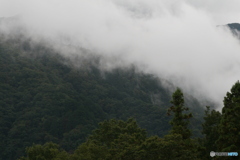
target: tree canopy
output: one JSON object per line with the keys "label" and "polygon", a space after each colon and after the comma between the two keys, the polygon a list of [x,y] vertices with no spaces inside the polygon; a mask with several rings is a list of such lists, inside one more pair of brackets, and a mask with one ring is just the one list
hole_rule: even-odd
{"label": "tree canopy", "polygon": [[[171,126],[168,123],[170,118],[165,114],[171,97],[169,91],[161,84],[161,80],[154,76],[149,74],[145,74],[137,71],[134,66],[129,68],[117,68],[110,71],[102,71],[98,65],[98,58],[93,57],[87,60],[82,57],[74,57],[74,61],[62,56],[52,49],[45,46],[45,44],[34,44],[29,40],[20,39],[14,41],[2,42],[0,37],[0,70],[0,139],[1,139],[0,146],[1,150],[0,155],[0,159],[14,160],[23,155],[25,148],[32,145],[33,143],[42,145],[50,141],[55,143],[68,152],[73,152],[78,146],[84,142],[92,130],[96,129],[98,123],[105,120],[114,119],[126,120],[131,117],[135,118],[141,128],[146,129],[148,136],[155,135],[162,137],[167,134]],[[204,110],[195,106],[194,110],[198,110],[194,123],[195,135],[200,135],[201,117],[201,113]],[[189,102],[199,105],[196,99],[192,98]]]}
{"label": "tree canopy", "polygon": [[239,154],[240,152],[240,125],[239,121],[240,117],[240,84],[238,80],[231,88],[231,92],[227,92],[226,96],[224,98],[224,106],[222,109],[222,117],[219,126],[219,137],[217,142],[218,150],[225,152],[238,151]]}
{"label": "tree canopy", "polygon": [[177,90],[173,93],[171,102],[173,106],[172,106],[168,109],[168,113],[169,115],[171,111],[172,112],[174,113],[174,117],[173,118],[170,122],[170,123],[172,126],[171,133],[175,134],[179,134],[183,136],[182,137],[183,139],[187,139],[190,138],[191,134],[191,132],[188,128],[189,120],[190,117],[191,119],[192,115],[191,113],[184,113],[184,111],[188,111],[188,108],[186,107],[184,107],[184,97],[182,92],[178,87]]}

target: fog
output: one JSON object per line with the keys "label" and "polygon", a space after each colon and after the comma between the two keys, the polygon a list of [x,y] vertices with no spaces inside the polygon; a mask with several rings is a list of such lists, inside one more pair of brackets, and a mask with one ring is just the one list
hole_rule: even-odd
{"label": "fog", "polygon": [[[59,0],[43,0],[39,1],[25,0],[0,0],[0,17],[18,16],[20,18],[16,25],[24,26],[27,30],[28,36],[38,39],[46,39],[52,42],[52,46],[57,48],[57,44],[62,44],[83,47],[99,55],[106,57],[103,66],[108,69],[119,66],[125,66],[133,64],[139,67],[143,72],[155,74],[160,77],[171,81],[188,93],[198,98],[212,101],[216,103],[221,107],[223,98],[232,85],[239,79],[240,67],[240,49],[239,40],[233,37],[230,31],[223,27],[217,27],[217,25],[223,25],[228,23],[239,22],[240,10],[236,7],[240,6],[240,1],[236,0],[227,1],[225,0],[213,0],[209,1],[195,0],[104,0],[73,0],[69,1]],[[10,26],[1,24],[0,28],[1,32],[11,35]],[[59,49],[64,55],[68,55],[68,51]]]}

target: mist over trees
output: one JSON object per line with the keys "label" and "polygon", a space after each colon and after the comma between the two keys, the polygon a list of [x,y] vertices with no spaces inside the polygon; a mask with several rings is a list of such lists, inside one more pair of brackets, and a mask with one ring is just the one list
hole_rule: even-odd
{"label": "mist over trees", "polygon": [[[240,85],[237,81],[232,87],[231,91],[227,93],[224,99],[224,105],[222,112],[216,111],[214,107],[206,107],[205,113],[200,101],[189,93],[183,94],[183,90],[177,88],[167,80],[159,78],[153,75],[140,72],[136,66],[121,68],[117,67],[111,70],[106,71],[99,67],[101,62],[101,56],[96,56],[86,53],[90,57],[70,57],[64,56],[45,42],[33,43],[31,38],[26,38],[22,32],[12,39],[6,39],[3,34],[0,40],[0,115],[0,159],[19,160],[46,159],[54,160],[67,159],[71,160],[86,159],[139,159],[174,159],[179,160],[196,159],[210,159],[209,151],[235,151],[239,153],[239,119]],[[89,52],[80,48],[78,52]]]}
{"label": "mist over trees", "polygon": [[[67,152],[71,153],[80,145],[84,142],[92,130],[96,129],[99,122],[112,119],[126,120],[131,117],[135,118],[140,127],[146,129],[147,136],[153,135],[157,135],[161,137],[168,133],[170,126],[169,122],[170,118],[167,115],[167,108],[170,104],[171,95],[168,90],[157,77],[137,71],[134,66],[126,69],[117,68],[111,71],[103,71],[98,68],[98,59],[91,61],[79,61],[84,64],[77,66],[72,64],[71,60],[63,57],[53,50],[42,44],[31,45],[30,40],[22,40],[5,42],[0,44],[0,59],[1,77],[0,81],[1,97],[0,101],[1,107],[0,131],[1,140],[0,147],[2,151],[0,154],[1,159],[16,159],[23,155],[26,147],[36,144],[44,145],[44,143],[51,142],[57,144]],[[195,136],[200,136],[203,110],[196,99],[189,96],[188,105],[192,104],[196,105],[192,108],[195,112],[195,118],[190,122]]]}
{"label": "mist over trees", "polygon": [[[236,0],[229,3],[223,0],[212,0],[212,2],[202,1],[181,0],[177,3],[173,0],[150,0],[146,1],[142,0],[135,1],[121,0],[102,0],[98,2],[90,1],[67,1],[59,0],[50,2],[46,0],[39,1],[23,0],[21,2],[17,0],[6,1],[2,0],[0,12],[0,17],[8,14],[16,17],[8,18],[0,18],[0,31],[5,37],[11,37],[15,42],[23,40],[13,36],[17,33],[21,33],[21,37],[27,36],[29,40],[44,41],[45,44],[58,49],[59,53],[68,56],[70,48],[61,48],[65,45],[81,47],[90,50],[99,55],[114,58],[108,61],[109,65],[115,67],[119,64],[122,66],[136,65],[146,72],[171,81],[177,86],[181,86],[185,92],[190,93],[195,97],[200,97],[207,98],[211,101],[214,100],[220,106],[226,90],[239,78],[235,73],[239,71],[239,46],[238,41],[232,36],[230,31],[216,26],[236,21],[239,16],[238,11],[239,2]],[[31,42],[29,46],[24,46],[32,48]],[[227,16],[223,16],[225,11]],[[231,14],[232,19],[228,19]]]}
{"label": "mist over trees", "polygon": [[1,110],[0,131],[1,141],[0,146],[2,150],[0,159],[19,159],[23,160],[40,159],[74,159],[181,159],[210,159],[209,151],[239,151],[239,127],[237,122],[239,109],[238,101],[240,84],[236,82],[224,99],[224,105],[222,113],[206,106],[205,117],[203,113],[203,109],[195,98],[187,98],[183,95],[182,90],[178,88],[171,94],[156,77],[138,72],[134,68],[124,69],[117,68],[109,72],[103,72],[96,67],[97,59],[94,65],[90,61],[85,68],[78,68],[71,66],[69,60],[61,56],[48,48],[41,46],[34,48],[29,48],[26,41],[22,48],[7,43],[1,44],[0,50],[1,72]]}

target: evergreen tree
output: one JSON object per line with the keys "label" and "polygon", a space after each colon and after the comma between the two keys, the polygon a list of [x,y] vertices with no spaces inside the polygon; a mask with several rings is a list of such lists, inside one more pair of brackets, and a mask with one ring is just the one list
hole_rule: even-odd
{"label": "evergreen tree", "polygon": [[60,150],[58,145],[54,143],[50,142],[49,142],[42,145],[35,145],[26,148],[27,157],[22,157],[18,160],[69,160],[69,156],[68,153],[62,150]]}
{"label": "evergreen tree", "polygon": [[205,120],[203,124],[202,125],[202,133],[205,137],[204,138],[200,140],[200,142],[203,148],[202,149],[202,157],[204,157],[204,159],[211,159],[213,158],[209,156],[209,153],[212,151],[217,151],[217,146],[215,142],[216,142],[219,137],[218,129],[221,118],[221,114],[219,111],[213,110],[210,111],[210,107],[208,106],[206,106],[205,115],[204,120]]}
{"label": "evergreen tree", "polygon": [[187,114],[182,112],[189,110],[188,109],[187,107],[184,107],[184,97],[182,92],[181,89],[177,88],[177,90],[173,93],[171,102],[173,105],[168,109],[168,113],[170,116],[170,112],[172,112],[174,113],[174,117],[173,118],[170,122],[170,123],[172,126],[172,128],[170,132],[173,134],[178,134],[182,135],[182,138],[185,139],[189,139],[191,135],[191,131],[188,128],[189,120],[192,116],[192,114],[191,113]]}
{"label": "evergreen tree", "polygon": [[[169,116],[172,111],[174,114],[174,116],[170,123],[172,126],[172,128],[169,135],[164,136],[163,141],[161,141],[161,145],[160,146],[162,152],[160,154],[161,159],[185,160],[189,160],[193,159],[197,160],[199,156],[198,145],[196,141],[190,138],[191,134],[191,132],[188,128],[189,120],[192,116],[191,112],[190,114],[185,112],[188,111],[188,107],[184,107],[184,97],[182,92],[181,89],[177,88],[177,90],[173,93],[171,102],[173,105],[168,110],[168,114]],[[163,153],[168,153],[166,154]]]}
{"label": "evergreen tree", "polygon": [[76,159],[79,157],[83,157],[88,160],[94,159],[109,160],[117,160],[121,159],[128,160],[133,160],[141,154],[141,152],[139,149],[142,144],[146,139],[146,131],[138,126],[134,119],[131,118],[126,121],[118,120],[113,119],[99,123],[99,129],[96,129],[86,142],[79,146],[74,153],[72,157]]}
{"label": "evergreen tree", "polygon": [[222,116],[221,121],[219,127],[219,138],[217,142],[218,150],[220,152],[232,152],[234,151],[240,153],[240,122],[239,124],[240,116],[240,84],[238,80],[233,86],[231,89],[231,92],[227,92],[226,96],[224,99],[224,106],[222,110]]}

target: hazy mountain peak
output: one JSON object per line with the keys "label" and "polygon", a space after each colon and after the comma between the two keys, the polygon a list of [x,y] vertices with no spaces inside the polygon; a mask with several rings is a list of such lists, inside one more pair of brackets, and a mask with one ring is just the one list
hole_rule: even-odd
{"label": "hazy mountain peak", "polygon": [[236,30],[240,31],[240,24],[238,23],[230,23],[226,25],[232,30]]}
{"label": "hazy mountain peak", "polygon": [[227,26],[231,31],[234,36],[239,39],[240,39],[240,33],[239,35],[240,29],[240,24],[238,23],[231,23],[227,24]]}

